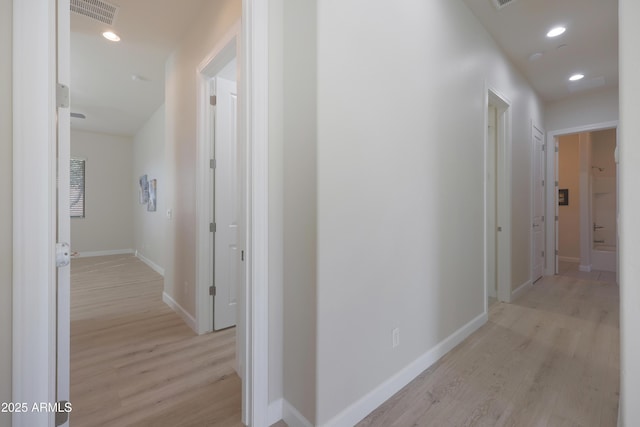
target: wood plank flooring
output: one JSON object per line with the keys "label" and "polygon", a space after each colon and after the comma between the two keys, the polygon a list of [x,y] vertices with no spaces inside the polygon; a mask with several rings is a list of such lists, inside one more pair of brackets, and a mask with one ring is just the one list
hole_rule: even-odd
{"label": "wood plank flooring", "polygon": [[592,426],[615,427],[617,423],[619,388],[619,290],[617,285],[601,281],[588,281],[573,277],[557,276],[543,279],[513,304],[496,303],[491,306],[489,322],[452,351],[364,419],[358,426],[439,426],[518,426]]}
{"label": "wood plank flooring", "polygon": [[162,277],[131,255],[74,259],[72,263],[71,294],[71,401],[73,408],[70,418],[72,427],[113,426],[121,427],[130,426],[195,426],[241,426],[241,382],[234,370],[235,352],[235,328],[201,336],[195,335],[179,316],[162,302]]}

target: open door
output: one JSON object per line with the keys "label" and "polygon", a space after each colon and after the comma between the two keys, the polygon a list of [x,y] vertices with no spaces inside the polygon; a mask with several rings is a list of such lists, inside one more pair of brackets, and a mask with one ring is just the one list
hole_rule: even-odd
{"label": "open door", "polygon": [[[239,243],[242,220],[241,215],[240,174],[242,170],[242,158],[238,149],[237,126],[237,83],[227,78],[215,77],[215,136],[214,151],[215,155],[214,202],[215,231],[214,242],[214,330],[220,330],[236,325],[237,293],[242,275],[242,262],[244,258],[244,251]],[[232,64],[235,75],[235,59]]]}
{"label": "open door", "polygon": [[532,127],[532,173],[532,190],[533,196],[532,207],[533,211],[532,216],[532,283],[538,280],[544,275],[545,259],[545,186],[545,149],[543,132],[534,125]]}

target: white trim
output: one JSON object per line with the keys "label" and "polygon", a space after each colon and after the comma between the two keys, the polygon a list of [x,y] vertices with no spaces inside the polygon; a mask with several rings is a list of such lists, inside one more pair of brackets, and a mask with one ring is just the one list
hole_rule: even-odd
{"label": "white trim", "polygon": [[531,287],[533,286],[532,280],[528,280],[528,281],[521,285],[519,287],[512,291],[511,297],[511,301],[514,302],[515,301],[522,295]]}
{"label": "white trim", "polygon": [[308,420],[292,405],[288,401],[284,400],[283,405],[283,419],[289,427],[313,427],[313,424]]}
{"label": "white trim", "polygon": [[149,259],[136,250],[135,252],[135,256],[143,262],[153,270],[159,274],[164,277],[164,268],[160,267],[160,266]]}
{"label": "white trim", "polygon": [[72,254],[73,258],[84,258],[115,255],[133,254],[136,252],[132,249],[119,249],[117,250],[91,251],[87,251],[79,252],[73,255]]}
{"label": "white trim", "polygon": [[[13,274],[12,349],[12,401],[32,404],[38,402],[56,402],[56,336],[57,332],[55,247],[56,233],[56,74],[56,1],[13,0]],[[36,427],[53,425],[54,414],[33,412],[21,413],[13,412],[11,424],[15,427]]]}
{"label": "white trim", "polygon": [[[351,426],[356,424],[418,376],[487,322],[488,314],[484,312],[453,333],[392,377],[324,424],[324,426]],[[290,423],[286,417],[287,411],[287,405],[285,401],[285,422]]]}
{"label": "white trim", "polygon": [[164,291],[162,297],[164,303],[176,312],[193,331],[197,334],[196,319],[190,314],[178,303],[168,294]]}
{"label": "white trim", "polygon": [[268,417],[267,421],[269,426],[273,425],[283,419],[284,398],[279,399],[270,403],[268,407]]}
{"label": "white trim", "polygon": [[[557,168],[555,148],[558,137],[565,135],[609,129],[616,129],[619,134],[619,120],[613,121],[603,122],[582,126],[548,131],[546,141],[547,145],[550,149],[547,150],[547,179],[549,183],[554,183],[558,179],[556,175]],[[556,211],[556,187],[553,185],[547,185],[546,201],[547,207],[546,214],[549,219],[553,218],[555,221],[546,221],[546,253],[550,254],[554,254],[556,249],[556,223],[555,219]],[[556,262],[548,262],[544,274],[553,276],[556,272]],[[557,255],[553,258],[557,260]]]}
{"label": "white trim", "polygon": [[590,272],[592,271],[592,267],[589,263],[589,265],[581,265],[583,264],[579,265],[578,270],[582,272]]}
{"label": "white trim", "polygon": [[213,193],[210,176],[211,171],[209,161],[215,156],[211,151],[210,137],[213,131],[213,125],[211,119],[209,99],[209,81],[232,59],[239,56],[241,26],[241,22],[237,22],[228,31],[199,65],[196,70],[196,76],[198,88],[197,117],[196,174],[196,245],[197,249],[196,264],[196,316],[198,333],[202,334],[213,330],[213,299],[209,293],[209,288],[213,282],[211,265],[213,257],[213,237],[208,225],[213,221]]}
{"label": "white trim", "polygon": [[240,66],[242,81],[239,90],[239,97],[245,100],[241,116],[247,117],[239,134],[246,138],[248,191],[246,197],[248,216],[246,289],[239,304],[245,308],[241,313],[241,321],[246,322],[243,329],[247,334],[239,338],[245,351],[241,370],[244,375],[242,422],[253,427],[266,427],[268,415],[269,333],[269,267],[268,203],[269,163],[268,119],[269,63],[268,51],[269,35],[269,2],[262,0],[243,0],[242,51]]}
{"label": "white trim", "polygon": [[558,261],[565,262],[575,263],[579,263],[580,262],[580,258],[578,257],[572,257],[558,256]]}

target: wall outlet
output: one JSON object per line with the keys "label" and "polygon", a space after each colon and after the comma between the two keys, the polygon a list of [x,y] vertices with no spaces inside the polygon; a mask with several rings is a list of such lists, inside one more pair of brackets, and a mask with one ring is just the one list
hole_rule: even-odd
{"label": "wall outlet", "polygon": [[395,328],[392,332],[392,348],[395,348],[399,346],[400,342],[400,333],[399,328]]}

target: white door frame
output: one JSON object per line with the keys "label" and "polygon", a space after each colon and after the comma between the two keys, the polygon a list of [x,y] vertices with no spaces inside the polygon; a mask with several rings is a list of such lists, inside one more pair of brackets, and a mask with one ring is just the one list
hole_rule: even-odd
{"label": "white door frame", "polygon": [[[13,402],[54,402],[56,394],[56,301],[54,252],[56,225],[55,201],[56,75],[56,2],[48,0],[13,0],[13,7],[13,174],[13,377]],[[261,0],[243,0],[241,44],[243,48],[241,57],[243,82],[239,89],[246,108],[240,115],[244,118],[239,137],[246,138],[248,166],[247,221],[248,229],[246,290],[239,301],[241,316],[246,320],[246,335],[240,338],[244,350],[242,421],[253,427],[267,427],[268,388],[268,52],[268,2]],[[41,427],[53,425],[53,413],[14,413],[13,427]],[[62,5],[68,5],[68,0],[57,0]]]}
{"label": "white door frame", "polygon": [[[554,262],[546,262],[545,275],[555,275],[557,266],[557,256],[556,252],[557,238],[556,226],[557,220],[555,220],[556,212],[556,192],[558,187],[555,185],[546,185],[546,214],[547,218],[553,218],[555,221],[546,221],[546,253],[554,255]],[[547,147],[555,147],[559,137],[565,135],[596,131],[610,129],[616,129],[618,134],[619,121],[610,121],[575,127],[556,130],[547,132]],[[547,182],[554,183],[558,181],[556,156],[555,149],[548,149],[546,161],[548,166],[546,176]]]}
{"label": "white door frame", "polygon": [[[483,131],[485,142],[484,146],[485,156],[485,168],[487,163],[488,141],[487,133],[488,119],[488,109],[489,103],[497,108],[497,195],[498,199],[497,208],[497,226],[502,230],[497,233],[497,267],[496,271],[497,285],[497,297],[499,301],[511,302],[511,175],[511,103],[508,98],[492,87],[485,85],[484,120],[484,127]],[[485,249],[485,312],[487,311],[488,281],[487,272],[489,259]],[[485,227],[485,248],[487,248],[489,233],[496,232]],[[488,207],[485,202],[485,226],[487,223]],[[485,196],[487,191],[486,169],[485,171]]]}

